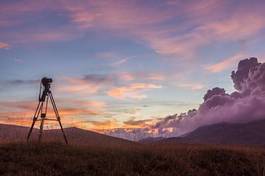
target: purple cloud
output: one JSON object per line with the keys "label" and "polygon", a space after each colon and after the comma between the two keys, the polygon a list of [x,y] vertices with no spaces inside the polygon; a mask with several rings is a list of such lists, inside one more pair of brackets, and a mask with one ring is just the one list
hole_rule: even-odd
{"label": "purple cloud", "polygon": [[212,90],[208,90],[206,94],[204,96],[203,98],[205,102],[207,100],[210,98],[215,95],[225,95],[225,90],[223,88],[219,88],[218,87],[214,88]]}
{"label": "purple cloud", "polygon": [[[139,136],[166,137],[170,137],[179,136],[191,131],[201,126],[223,122],[234,123],[240,123],[252,121],[264,118],[265,116],[265,63],[259,63],[257,58],[251,57],[251,58],[242,60],[239,62],[237,70],[232,72],[231,77],[234,83],[234,87],[238,90],[230,94],[226,93],[224,89],[216,87],[207,91],[203,98],[204,101],[197,110],[191,110],[185,113],[168,116],[162,119],[155,124],[148,127],[141,131],[145,132]],[[110,133],[115,136],[115,132]],[[121,131],[119,131],[119,135],[121,135]],[[126,133],[127,129],[123,131]],[[138,139],[139,137],[134,137]]]}
{"label": "purple cloud", "polygon": [[248,79],[249,75],[250,72],[256,68],[259,64],[257,58],[251,57],[253,58],[241,60],[238,65],[238,67],[237,71],[232,71],[231,77],[234,83],[234,86],[236,90],[242,91],[244,88],[245,81]]}

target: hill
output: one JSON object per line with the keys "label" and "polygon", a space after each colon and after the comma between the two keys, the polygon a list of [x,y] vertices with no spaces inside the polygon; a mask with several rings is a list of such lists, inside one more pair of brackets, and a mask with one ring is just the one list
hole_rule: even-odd
{"label": "hill", "polygon": [[160,140],[159,142],[172,142],[183,143],[206,144],[231,144],[254,145],[265,145],[265,120],[258,120],[260,121],[256,121],[245,123],[239,123],[235,124],[227,123],[222,123],[211,125],[200,127],[190,133],[187,134],[181,137],[169,138]]}
{"label": "hill", "polygon": [[[105,135],[90,131],[77,128],[64,128],[65,132],[67,136],[69,143],[73,145],[113,145],[117,146],[122,145],[122,146],[127,145],[132,145],[135,143],[130,141]],[[15,125],[10,125],[0,124],[0,143],[4,143],[25,142],[29,129],[28,127],[17,126]],[[43,134],[43,141],[56,142],[64,143],[61,131],[59,129],[55,129],[53,130],[45,130]],[[34,129],[31,138],[32,136],[31,141],[37,141],[38,134],[38,130]]]}
{"label": "hill", "polygon": [[152,143],[161,141],[167,138],[159,137],[147,137],[149,138],[145,138],[138,141],[138,142],[143,143]]}

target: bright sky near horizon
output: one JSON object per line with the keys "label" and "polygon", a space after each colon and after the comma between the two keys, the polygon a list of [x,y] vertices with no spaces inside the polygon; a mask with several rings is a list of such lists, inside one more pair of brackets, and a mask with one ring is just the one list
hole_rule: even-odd
{"label": "bright sky near horizon", "polygon": [[265,39],[265,1],[259,0],[204,0],[200,1],[168,0],[109,0],[105,1],[83,0],[78,1],[54,0],[35,1],[31,0],[0,0],[0,123],[8,123],[29,125],[37,102],[39,80],[44,76],[52,77],[54,80],[52,89],[65,125],[97,130],[116,128],[136,128],[144,126],[146,122],[151,123],[170,114],[185,112],[190,109],[197,108],[202,101],[202,97],[208,89],[218,86],[223,87],[230,93],[234,90],[230,77],[231,71],[235,69],[238,61],[246,57],[255,56],[263,61],[265,47],[264,43]]}

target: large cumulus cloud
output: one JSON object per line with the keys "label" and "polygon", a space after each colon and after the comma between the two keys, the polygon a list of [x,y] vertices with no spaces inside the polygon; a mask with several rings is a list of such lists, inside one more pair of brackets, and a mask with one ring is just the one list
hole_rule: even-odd
{"label": "large cumulus cloud", "polygon": [[231,77],[234,83],[234,87],[239,91],[245,91],[247,89],[246,84],[247,81],[251,72],[253,72],[260,64],[257,59],[257,58],[252,57],[252,58],[241,60],[238,65],[237,71],[232,71]]}
{"label": "large cumulus cloud", "polygon": [[153,131],[156,133],[149,133],[149,136],[158,137],[158,136],[167,137],[179,136],[189,132],[201,126],[223,122],[234,123],[242,123],[265,118],[265,63],[259,63],[257,58],[252,57],[240,61],[236,70],[231,72],[231,78],[234,84],[236,91],[230,94],[226,93],[225,89],[216,87],[207,91],[203,98],[203,103],[199,106],[198,110],[190,110],[189,112],[178,115],[176,114],[165,118],[153,125],[149,127],[149,131]]}

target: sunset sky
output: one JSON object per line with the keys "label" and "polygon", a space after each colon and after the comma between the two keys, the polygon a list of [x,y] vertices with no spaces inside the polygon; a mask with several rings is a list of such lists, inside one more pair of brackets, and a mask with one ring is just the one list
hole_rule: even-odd
{"label": "sunset sky", "polygon": [[162,0],[84,0],[80,1],[54,0],[0,0],[0,123],[8,123],[24,125],[30,124],[38,100],[39,82],[41,78],[45,76],[53,78],[52,90],[65,126],[74,126],[87,129],[97,130],[117,128],[139,128],[156,121],[168,115],[184,112],[198,107],[203,101],[203,96],[207,90],[216,86],[225,88],[230,93],[234,91],[233,84],[230,78],[231,71],[235,69],[239,60],[252,56],[258,57],[260,61],[264,61],[265,51],[265,10],[265,1],[251,0],[204,0],[200,1]]}

